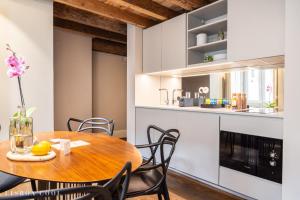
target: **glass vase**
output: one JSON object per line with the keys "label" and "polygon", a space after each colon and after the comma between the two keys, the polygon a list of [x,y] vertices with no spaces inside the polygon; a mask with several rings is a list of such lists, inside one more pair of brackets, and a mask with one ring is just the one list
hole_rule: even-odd
{"label": "glass vase", "polygon": [[21,108],[19,113],[18,116],[11,117],[10,120],[9,134],[10,146],[12,152],[22,154],[30,152],[31,148],[33,144],[33,119],[30,117],[26,117],[26,110]]}

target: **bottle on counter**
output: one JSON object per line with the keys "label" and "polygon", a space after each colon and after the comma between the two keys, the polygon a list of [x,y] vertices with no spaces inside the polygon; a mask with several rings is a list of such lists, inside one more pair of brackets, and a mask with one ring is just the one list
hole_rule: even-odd
{"label": "bottle on counter", "polygon": [[242,105],[242,109],[247,109],[247,97],[245,93],[242,93],[241,97]]}
{"label": "bottle on counter", "polygon": [[217,104],[219,105],[223,104],[223,100],[221,99],[217,99]]}
{"label": "bottle on counter", "polygon": [[237,93],[237,104],[236,102],[237,106],[237,109],[240,110],[242,109],[242,97],[241,93]]}
{"label": "bottle on counter", "polygon": [[237,109],[237,97],[236,93],[232,93],[231,105],[232,109]]}

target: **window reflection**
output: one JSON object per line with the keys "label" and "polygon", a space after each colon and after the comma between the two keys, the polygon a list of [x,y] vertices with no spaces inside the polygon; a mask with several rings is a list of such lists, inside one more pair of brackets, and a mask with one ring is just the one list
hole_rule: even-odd
{"label": "window reflection", "polygon": [[283,107],[283,68],[274,68],[268,69],[256,68],[251,69],[226,72],[212,73],[208,75],[197,76],[189,77],[182,77],[182,90],[191,92],[191,94],[198,91],[199,87],[209,87],[210,91],[207,97],[214,99],[219,99],[223,98],[227,99],[231,99],[233,93],[245,93],[247,96],[247,102],[250,107],[262,108],[265,107],[278,107],[281,111]]}

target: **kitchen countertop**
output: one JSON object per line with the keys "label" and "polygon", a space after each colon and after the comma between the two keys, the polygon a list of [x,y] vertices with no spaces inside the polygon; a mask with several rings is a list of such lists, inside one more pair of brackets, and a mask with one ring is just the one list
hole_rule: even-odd
{"label": "kitchen countertop", "polygon": [[236,111],[223,108],[210,108],[190,107],[182,107],[170,105],[136,105],[137,108],[151,108],[155,109],[174,110],[180,111],[199,112],[207,113],[226,114],[235,115],[252,116],[259,117],[278,118],[283,118],[283,112],[278,112],[263,114],[265,113],[258,113],[240,112],[236,112]]}

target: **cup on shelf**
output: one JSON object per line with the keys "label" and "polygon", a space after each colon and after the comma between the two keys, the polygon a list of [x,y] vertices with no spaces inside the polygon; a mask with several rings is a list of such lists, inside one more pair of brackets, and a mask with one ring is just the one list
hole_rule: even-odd
{"label": "cup on shelf", "polygon": [[197,42],[197,46],[202,45],[207,43],[207,34],[205,33],[199,33],[201,34],[197,34],[196,38]]}

